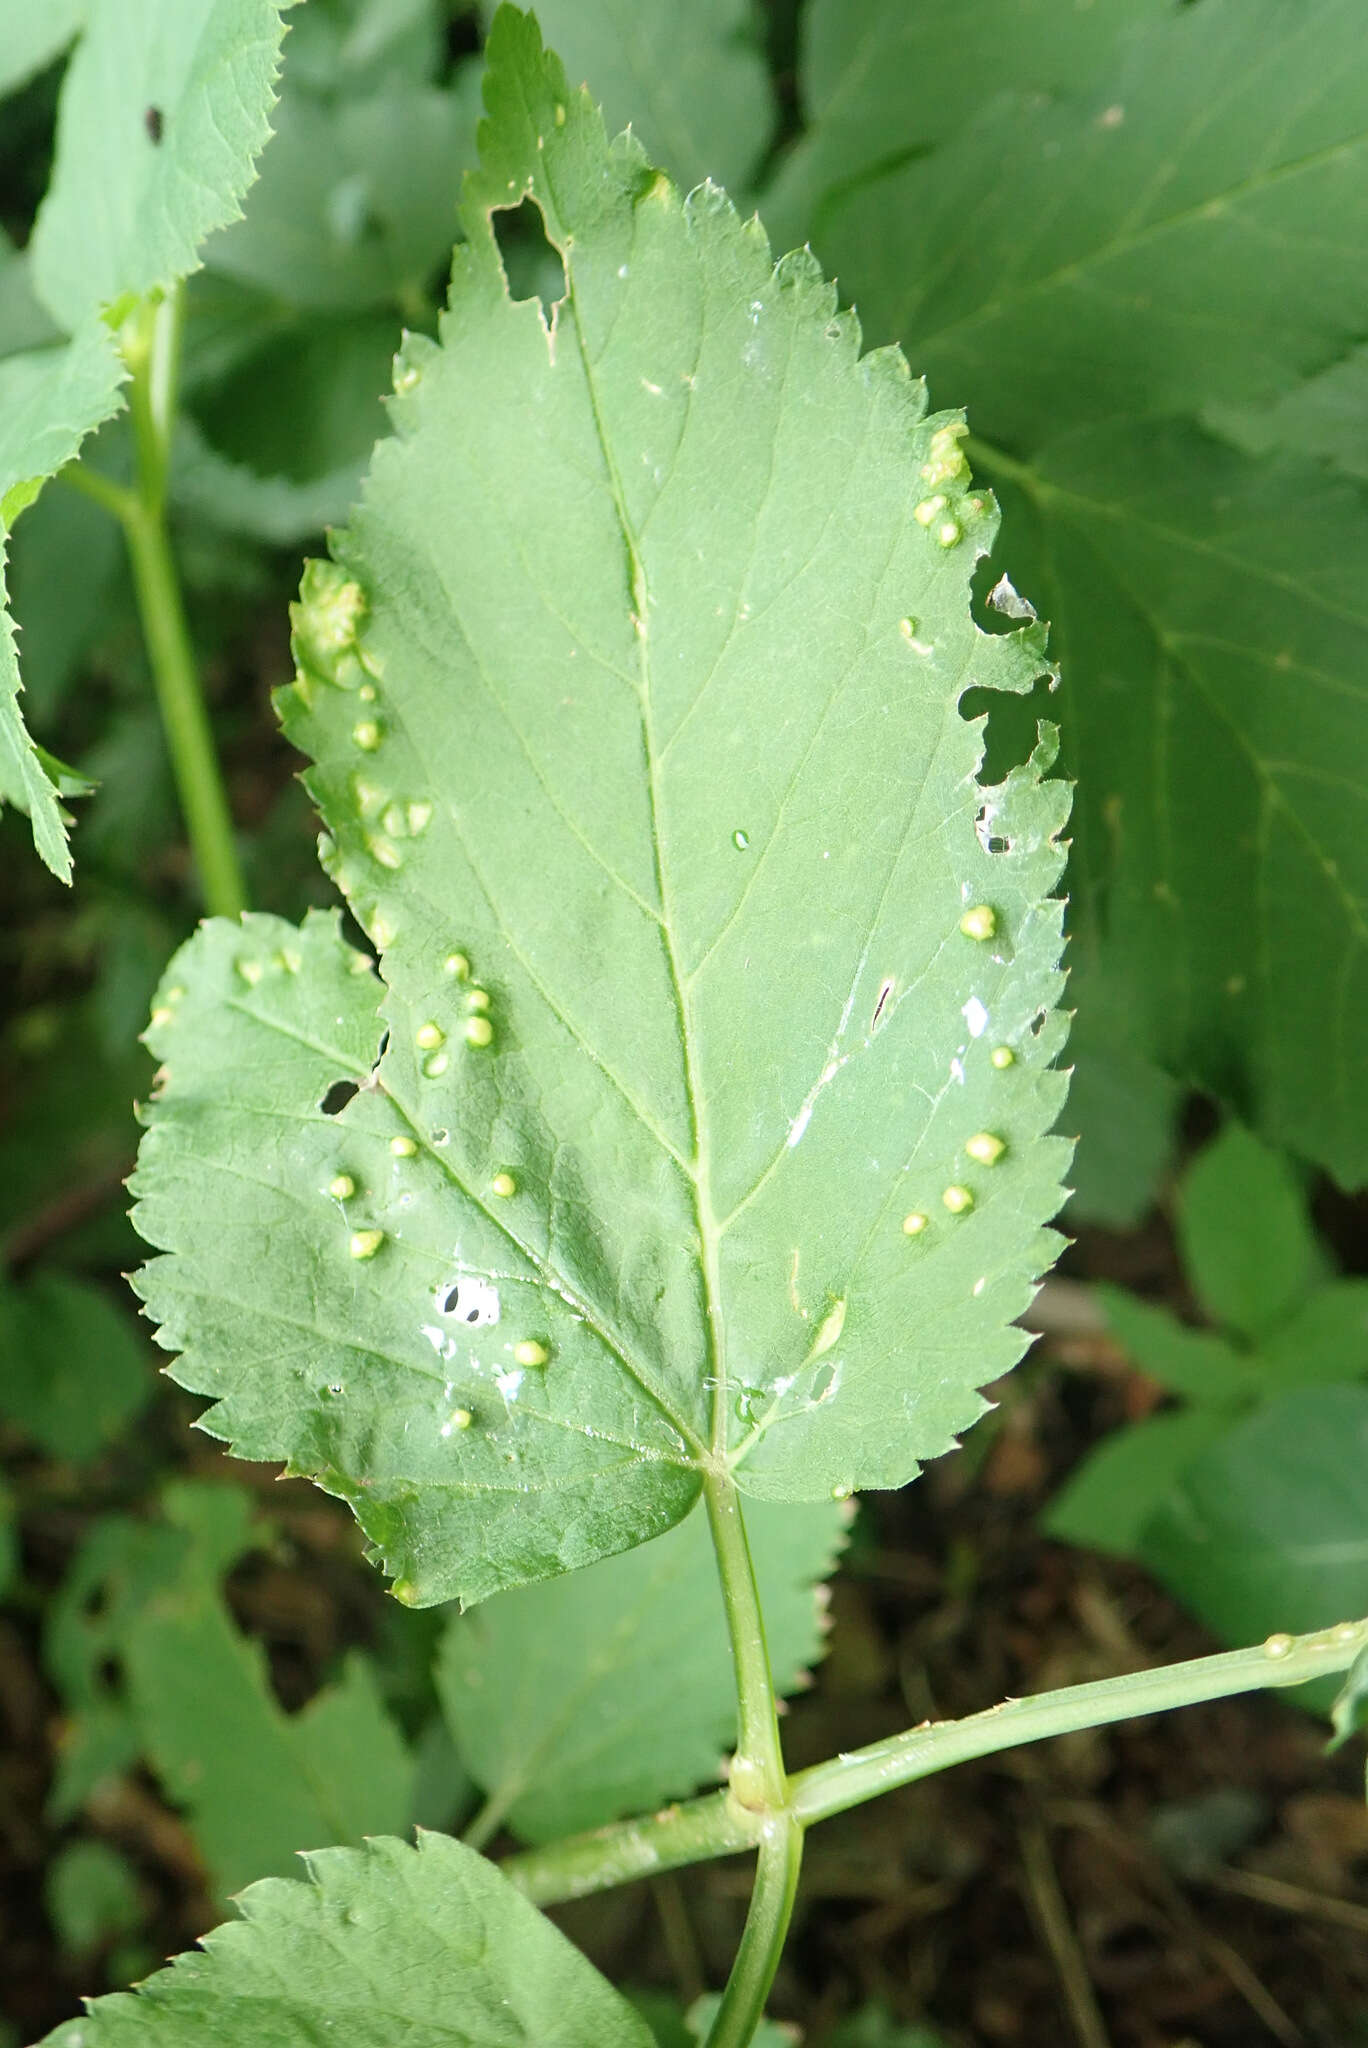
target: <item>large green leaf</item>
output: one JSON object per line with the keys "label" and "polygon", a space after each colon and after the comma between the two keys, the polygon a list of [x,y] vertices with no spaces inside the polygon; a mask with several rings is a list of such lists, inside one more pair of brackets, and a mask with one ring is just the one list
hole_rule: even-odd
{"label": "large green leaf", "polygon": [[53,179],[38,215],[32,241],[34,286],[62,325],[73,329],[87,313],[165,288],[195,267],[199,245],[209,233],[235,217],[266,140],[283,26],[284,0],[88,0],[83,31],[62,88]]}
{"label": "large green leaf", "polygon": [[[107,329],[89,319],[69,343],[12,354],[0,360],[0,604],[4,599],[4,551],[10,527],[47,479],[75,455],[86,435],[116,410],[124,372]],[[9,803],[29,814],[36,846],[46,865],[63,881],[70,879],[71,866],[57,787],[23,725],[19,703],[21,690],[15,628],[7,610],[0,612],[0,804]]]}
{"label": "large green leaf", "polygon": [[[487,1795],[486,1826],[502,1820],[527,1841],[551,1839],[651,1808],[717,1777],[723,1753],[736,1745],[735,1681],[706,1517],[700,1508],[665,1536],[552,1583],[513,1590],[450,1623],[436,1669],[439,1696],[463,1761]],[[822,1650],[821,1614],[813,1583],[829,1574],[841,1542],[841,1507],[756,1502],[747,1519],[776,1690],[792,1692]]]}
{"label": "large green leaf", "polygon": [[1186,424],[1119,424],[1066,436],[1011,472],[1012,533],[1038,564],[1034,591],[1051,619],[1064,670],[1064,724],[1079,785],[1073,832],[1074,905],[1083,947],[1101,946],[1164,1064],[1248,1107],[1267,1135],[1324,1160],[1343,1181],[1360,1179],[1368,1161],[1368,790],[1361,768],[1368,732],[1359,679],[1367,614],[1360,566],[1368,549],[1368,510],[1357,487],[1306,461],[1252,461]]}
{"label": "large green leaf", "polygon": [[[681,1520],[720,1454],[748,1493],[792,1501],[904,1483],[983,1412],[978,1388],[1020,1357],[1015,1322],[1058,1241],[1046,1230],[1068,1146],[1045,1136],[1061,1105],[1059,834],[1068,805],[1047,740],[998,786],[977,783],[983,726],[958,712],[966,687],[1025,688],[1043,671],[1039,629],[986,635],[970,617],[969,580],[997,525],[992,503],[969,488],[953,417],[931,417],[897,353],[858,357],[858,330],[806,254],[780,263],[711,187],[684,204],[629,140],[609,146],[596,110],[510,9],[491,34],[483,172],[472,184],[440,345],[412,339],[398,373],[397,437],[380,445],[356,522],[307,576],[284,712],[330,832],[328,863],[383,959],[378,980],[324,921],[207,926],[168,971],[149,1042],[165,1068],[138,1174],[139,1228],[165,1252],[140,1283],[185,1384],[219,1399],[206,1424],[247,1456],[283,1458],[350,1500],[408,1600],[471,1599],[621,1550]],[[549,332],[539,303],[507,295],[492,216],[530,192],[567,267],[569,295]],[[336,1115],[329,1089],[366,1084]]]}
{"label": "large green leaf", "polygon": [[426,1833],[415,1849],[381,1836],[360,1850],[330,1849],[308,1856],[309,1883],[270,1879],[251,1886],[236,1902],[241,1919],[219,1927],[132,1993],[96,1999],[83,2018],[67,2022],[45,2038],[52,2048],[197,2048],[209,2038],[227,2048],[313,2048],[326,2038],[356,2048],[537,2048],[652,2048],[647,2026],[556,1929],[489,1864],[456,1841]]}
{"label": "large green leaf", "polygon": [[612,134],[630,125],[646,151],[685,191],[706,178],[740,191],[754,174],[774,126],[775,110],[764,50],[765,26],[757,0],[696,0],[682,8],[670,0],[542,0],[535,11],[547,44],[561,55],[571,82],[587,79]]}
{"label": "large green leaf", "polygon": [[1203,0],[1155,22],[1080,92],[1045,106],[1024,95],[992,104],[968,130],[934,155],[860,184],[824,217],[819,248],[859,297],[867,323],[881,334],[915,334],[918,363],[934,384],[972,393],[975,427],[1016,447],[1037,443],[1062,420],[1093,422],[1138,409],[1168,411],[1275,396],[1289,379],[1323,367],[1361,338],[1368,301],[1368,77],[1358,0]]}
{"label": "large green leaf", "polygon": [[1089,85],[1101,63],[1114,57],[1119,39],[1138,26],[1174,12],[1174,0],[1106,0],[1102,6],[1067,0],[892,0],[810,0],[801,15],[800,89],[807,131],[783,160],[763,203],[773,231],[783,242],[819,232],[826,215],[858,181],[887,173],[964,128],[984,100],[1004,88],[1042,97]]}
{"label": "large green leaf", "polygon": [[[956,135],[928,127],[917,38],[851,45],[851,98],[843,98],[838,19],[829,113],[794,160],[818,166],[788,227],[809,234],[877,333],[904,333],[917,366],[969,403],[976,429],[1003,443],[990,477],[1023,483],[1039,514],[1034,575],[1029,532],[1012,509],[1017,577],[1054,620],[1069,696],[1063,731],[1080,794],[1071,877],[1080,965],[1134,1021],[1125,1049],[1227,1098],[1262,1129],[1357,1181],[1368,1171],[1363,945],[1368,926],[1358,648],[1362,633],[1359,566],[1367,533],[1360,499],[1303,458],[1340,449],[1363,382],[1354,356],[1368,309],[1363,208],[1368,147],[1368,72],[1354,0],[1204,0],[1163,12],[1106,54],[1106,26],[1051,13],[1035,51],[952,74],[979,89],[1013,85]],[[1241,462],[1196,429],[1198,415],[1280,462]],[[1096,1088],[1084,1087],[1078,1114],[1106,1115]],[[1178,412],[1195,421],[1151,426],[1151,416]]]}

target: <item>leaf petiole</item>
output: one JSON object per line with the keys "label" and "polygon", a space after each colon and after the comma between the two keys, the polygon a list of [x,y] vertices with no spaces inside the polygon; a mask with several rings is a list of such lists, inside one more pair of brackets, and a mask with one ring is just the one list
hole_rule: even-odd
{"label": "leaf petiole", "polygon": [[[929,1724],[801,1771],[789,1780],[792,1815],[804,1827],[956,1764],[1057,1735],[1262,1689],[1279,1689],[1348,1670],[1368,1641],[1368,1618],[1299,1637],[1273,1636],[1265,1644],[1005,1702],[962,1720]],[[502,1865],[506,1875],[537,1904],[549,1904],[707,1858],[737,1853],[759,1844],[766,1816],[746,1813],[730,1794],[714,1793],[654,1816],[633,1820],[520,1854]]]}
{"label": "leaf petiole", "polygon": [[166,521],[166,501],[180,340],[180,290],[163,299],[143,302],[130,314],[121,331],[121,349],[131,374],[129,397],[135,452],[135,481],[130,487],[72,463],[60,475],[119,519],[127,543],[138,608],[179,799],[208,912],[236,918],[248,905],[228,803],[188,627]]}

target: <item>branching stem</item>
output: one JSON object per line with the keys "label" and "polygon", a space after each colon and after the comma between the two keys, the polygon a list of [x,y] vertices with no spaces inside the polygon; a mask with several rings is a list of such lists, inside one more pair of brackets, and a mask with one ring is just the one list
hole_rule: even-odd
{"label": "branching stem", "polygon": [[[790,1812],[803,1827],[954,1765],[1048,1737],[1252,1691],[1286,1687],[1345,1671],[1368,1642],[1368,1619],[1298,1637],[1274,1636],[1267,1644],[1009,1701],[963,1720],[928,1724],[805,1770],[789,1780]],[[541,1905],[577,1897],[659,1871],[754,1848],[763,1836],[766,1814],[745,1810],[731,1793],[714,1793],[650,1817],[625,1822],[513,1857],[502,1868],[525,1894]]]}

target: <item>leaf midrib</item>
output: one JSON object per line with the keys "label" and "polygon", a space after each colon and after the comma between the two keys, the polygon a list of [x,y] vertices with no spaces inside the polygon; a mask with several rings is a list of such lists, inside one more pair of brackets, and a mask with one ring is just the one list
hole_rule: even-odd
{"label": "leaf midrib", "polygon": [[[712,1378],[711,1463],[724,1459],[726,1448],[726,1357],[719,1268],[719,1241],[711,1193],[710,1164],[703,1100],[682,972],[675,946],[675,922],[668,867],[663,857],[660,826],[660,755],[653,726],[650,651],[650,584],[606,427],[578,301],[571,249],[560,248],[566,283],[566,295],[594,427],[625,552],[636,637],[641,741],[646,770],[652,863],[661,910],[660,933],[677,1017],[684,1067],[684,1085],[693,1143],[693,1160],[689,1175],[701,1254],[705,1340],[705,1379]],[[550,166],[543,169],[550,187]]]}

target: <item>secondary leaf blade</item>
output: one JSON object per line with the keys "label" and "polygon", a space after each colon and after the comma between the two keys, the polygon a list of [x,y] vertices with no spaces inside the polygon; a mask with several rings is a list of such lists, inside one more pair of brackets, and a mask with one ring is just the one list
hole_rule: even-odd
{"label": "secondary leaf blade", "polygon": [[934,383],[972,392],[976,427],[1016,447],[1035,445],[1061,421],[1096,422],[1137,408],[1160,413],[1276,396],[1286,381],[1322,368],[1360,338],[1368,283],[1364,166],[1368,161],[1368,73],[1361,60],[1361,16],[1353,0],[1206,0],[1157,20],[1081,91],[1044,105],[1023,93],[990,106],[970,128],[935,154],[860,185],[825,217],[818,245],[879,333],[916,335],[918,362]]}
{"label": "secondary leaf blade", "polygon": [[1100,945],[1163,1064],[1234,1100],[1255,1105],[1264,1135],[1324,1161],[1348,1185],[1361,1178],[1368,1155],[1368,788],[1359,769],[1368,737],[1358,674],[1367,617],[1358,565],[1368,547],[1368,511],[1354,485],[1306,462],[1253,462],[1184,423],[1121,423],[1059,438],[1028,465],[1003,462],[1018,546],[1034,540],[1062,668],[1071,761],[1082,765],[1071,852],[1076,925],[1082,943]]}
{"label": "secondary leaf blade", "polygon": [[[86,435],[118,409],[124,372],[108,332],[98,321],[89,320],[69,343],[12,354],[0,361],[0,603],[4,598],[4,551],[10,527],[47,478],[74,457]],[[30,816],[36,848],[49,869],[63,881],[70,880],[71,865],[57,789],[25,728],[20,710],[21,686],[14,626],[7,609],[0,613],[0,804],[10,803]]]}
{"label": "secondary leaf blade", "polygon": [[354,2048],[475,2048],[580,2048],[588,2040],[607,2048],[652,2048],[649,2029],[582,1956],[492,1866],[456,1841],[426,1833],[415,1850],[392,1838],[377,1837],[360,1850],[329,1849],[308,1857],[309,1884],[271,1878],[250,1887],[237,1901],[240,1919],[219,1927],[132,1993],[96,1999],[84,2015],[45,2037],[51,2048],[190,2047],[206,2038],[256,2048],[309,2048],[330,2030]]}
{"label": "secondary leaf blade", "polygon": [[34,287],[57,320],[73,329],[88,312],[166,287],[195,267],[199,245],[210,232],[235,217],[267,138],[283,25],[282,0],[93,0],[63,86],[53,178],[35,224],[32,242]]}
{"label": "secondary leaf blade", "polygon": [[[463,1760],[486,1792],[488,1829],[502,1819],[527,1842],[545,1841],[651,1808],[717,1777],[723,1752],[735,1745],[735,1683],[706,1517],[700,1510],[649,1544],[549,1584],[517,1589],[449,1623],[435,1675],[443,1710]],[[822,1629],[815,1584],[830,1572],[841,1543],[843,1515],[838,1505],[755,1504],[746,1516],[776,1690],[789,1693],[821,1652]]]}

